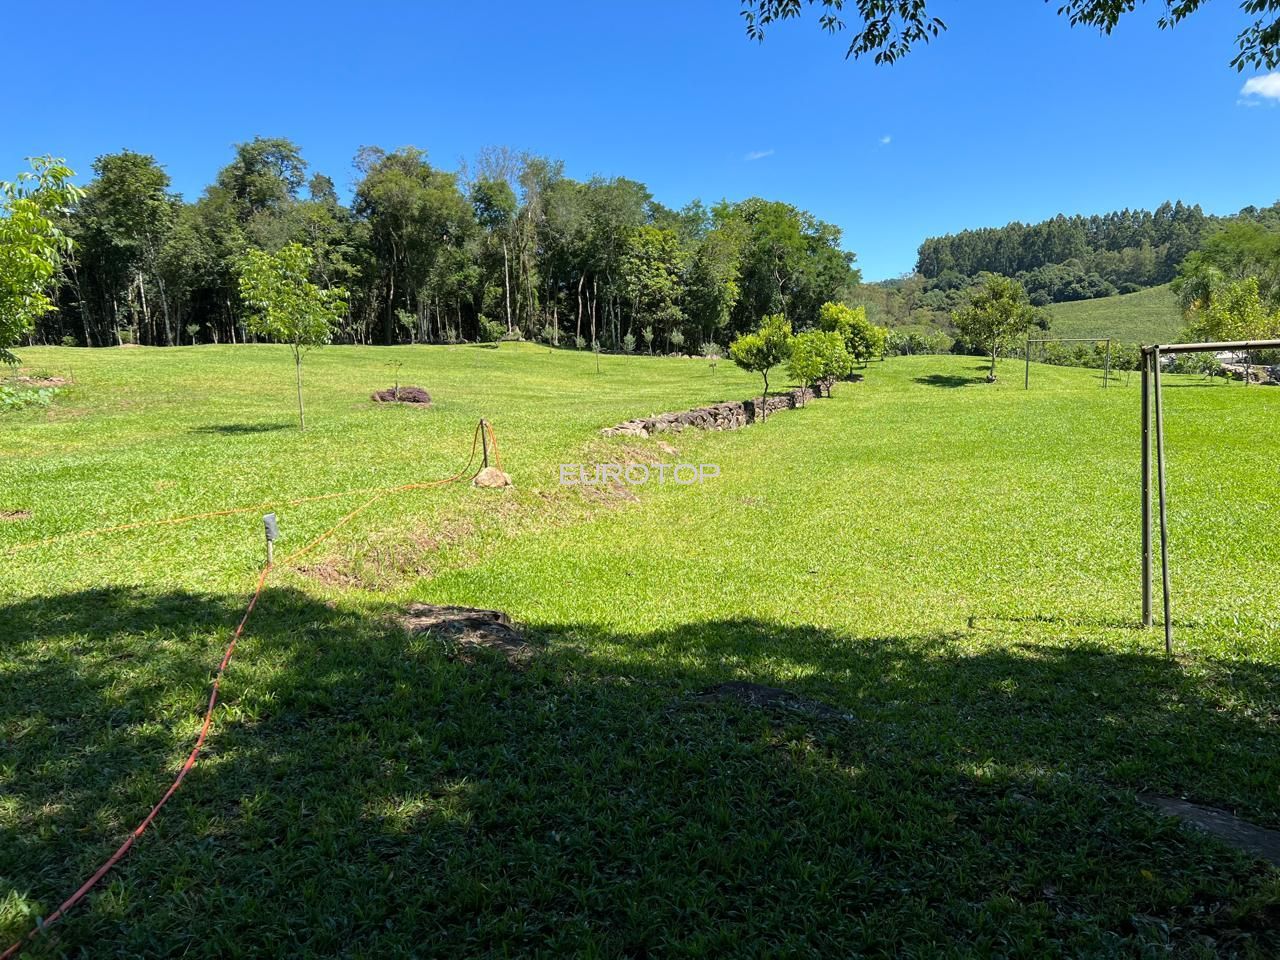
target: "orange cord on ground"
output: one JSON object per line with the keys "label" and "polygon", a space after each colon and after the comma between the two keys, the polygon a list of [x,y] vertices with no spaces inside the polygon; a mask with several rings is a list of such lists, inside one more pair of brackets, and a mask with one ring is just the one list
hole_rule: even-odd
{"label": "orange cord on ground", "polygon": [[[171,785],[146,816],[117,849],[81,886],[35,928],[0,954],[0,960],[11,960],[43,931],[60,919],[77,904],[120,862],[178,789],[196,762],[210,730],[222,680],[251,615],[257,604],[270,574],[276,567],[289,564],[317,547],[354,518],[384,498],[399,492],[435,488],[462,480],[472,468],[483,428],[494,445],[495,457],[497,449],[492,427],[486,422],[476,428],[469,457],[465,466],[452,476],[439,480],[379,489],[371,499],[352,510],[320,535],[276,565],[265,566],[259,575],[255,589],[242,617],[234,631],[213,679],[209,700],[195,744]],[[173,523],[245,512],[260,507],[247,507],[163,521],[153,521],[81,534],[101,533],[169,522]],[[294,504],[341,497],[358,490],[290,501]]]}

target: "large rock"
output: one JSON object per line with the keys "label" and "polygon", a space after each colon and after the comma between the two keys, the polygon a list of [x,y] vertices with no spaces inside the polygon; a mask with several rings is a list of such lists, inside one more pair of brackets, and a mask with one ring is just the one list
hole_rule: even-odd
{"label": "large rock", "polygon": [[472,481],[473,486],[483,488],[501,488],[513,486],[510,476],[495,466],[489,466],[481,470]]}

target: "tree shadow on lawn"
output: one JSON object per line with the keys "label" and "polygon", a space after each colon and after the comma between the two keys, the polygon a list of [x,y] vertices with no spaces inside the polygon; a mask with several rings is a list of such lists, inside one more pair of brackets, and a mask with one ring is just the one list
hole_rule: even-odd
{"label": "tree shadow on lawn", "polygon": [[285,430],[293,428],[294,424],[290,423],[263,423],[261,424],[231,424],[209,425],[193,428],[190,432],[194,433],[231,436],[244,435],[254,435]]}
{"label": "tree shadow on lawn", "polygon": [[921,385],[945,388],[958,388],[976,384],[983,384],[987,382],[985,376],[965,376],[957,374],[932,374],[924,376],[913,378],[913,382]]}
{"label": "tree shadow on lawn", "polygon": [[[36,957],[90,948],[99,956],[154,953],[334,955],[358,943],[370,955],[474,956],[485,952],[629,955],[685,951],[764,955],[785,952],[930,953],[946,942],[984,954],[1010,942],[1054,952],[1128,952],[1140,945],[1186,947],[1209,935],[1219,949],[1277,947],[1273,875],[1137,806],[1134,792],[1147,788],[1232,807],[1263,824],[1280,823],[1276,668],[1254,663],[1208,664],[1194,677],[1163,657],[1014,641],[978,647],[967,633],[861,639],[750,619],[693,623],[651,633],[614,633],[588,624],[534,623],[527,630],[546,649],[524,670],[483,654],[471,665],[451,660],[432,636],[406,637],[385,610],[345,609],[285,587],[266,590],[230,670],[208,751],[154,827],[104,885],[31,951]],[[45,914],[107,855],[163,791],[194,738],[212,670],[243,606],[239,599],[106,588],[0,607],[0,933],[21,929],[14,902]],[[729,679],[774,684],[837,707],[853,719],[828,721],[697,699],[698,692]]]}

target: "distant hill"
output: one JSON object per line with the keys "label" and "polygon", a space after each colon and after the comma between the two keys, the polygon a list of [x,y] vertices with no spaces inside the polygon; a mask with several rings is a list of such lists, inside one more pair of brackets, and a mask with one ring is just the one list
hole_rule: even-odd
{"label": "distant hill", "polygon": [[1112,337],[1123,342],[1138,343],[1176,342],[1181,339],[1185,326],[1178,300],[1169,285],[1165,284],[1129,294],[1054,304],[1046,308],[1051,318],[1049,337]]}

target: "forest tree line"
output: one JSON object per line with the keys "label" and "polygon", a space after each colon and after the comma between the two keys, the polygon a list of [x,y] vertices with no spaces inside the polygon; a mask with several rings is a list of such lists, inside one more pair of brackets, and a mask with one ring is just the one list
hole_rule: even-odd
{"label": "forest tree line", "polygon": [[1125,210],[1085,217],[1060,215],[1036,224],[1011,223],[1003,227],[973,229],[926,239],[919,248],[916,270],[933,288],[948,289],[966,285],[968,280],[985,271],[1017,278],[1038,305],[1126,293],[1172,281],[1185,257],[1197,248],[1219,219],[1205,214],[1199,205],[1190,206],[1178,201],[1166,202],[1155,210]]}
{"label": "forest tree line", "polygon": [[769,314],[782,313],[799,329],[814,326],[822,303],[849,299],[860,280],[853,255],[842,250],[840,229],[788,204],[759,198],[672,209],[655,200],[643,183],[621,177],[574,180],[564,175],[562,162],[500,148],[487,149],[456,172],[435,167],[422,149],[362,147],[354,161],[356,176],[351,203],[342,203],[331,177],[310,171],[297,145],[284,138],[257,138],[235,146],[232,159],[193,203],[176,194],[162,165],[149,155],[127,151],[98,157],[82,198],[65,214],[64,230],[74,243],[54,298],[56,309],[38,320],[33,341],[101,346],[130,342],[152,345],[242,341],[246,337],[238,286],[240,265],[248,249],[276,250],[296,241],[313,251],[315,284],[346,290],[348,308],[334,338],[351,343],[449,342],[531,337],[567,346],[690,352],[707,344],[724,344]]}

